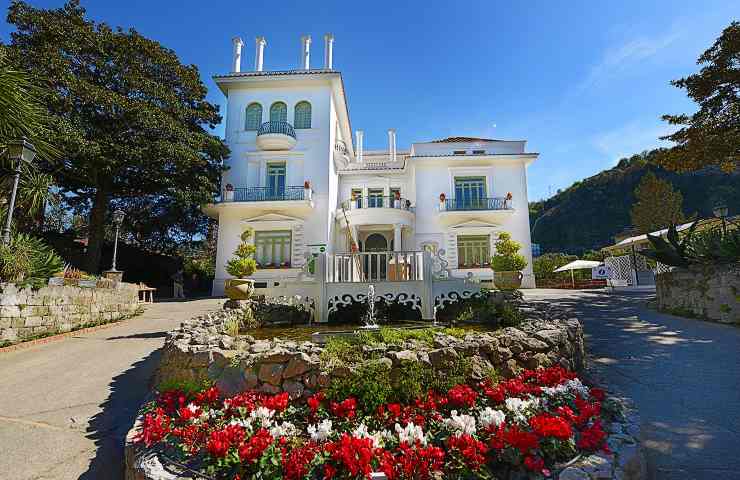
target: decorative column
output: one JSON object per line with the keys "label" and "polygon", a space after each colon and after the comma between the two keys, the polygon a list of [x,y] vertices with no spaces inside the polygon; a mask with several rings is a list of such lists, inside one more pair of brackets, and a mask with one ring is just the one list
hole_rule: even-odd
{"label": "decorative column", "polygon": [[260,36],[255,39],[255,71],[259,72],[263,72],[264,56],[264,50],[267,43],[265,37]]}
{"label": "decorative column", "polygon": [[332,34],[328,33],[324,37],[325,42],[324,53],[324,69],[329,70],[333,70],[333,48],[334,38]]}
{"label": "decorative column", "polygon": [[402,251],[402,225],[400,224],[394,224],[394,241],[393,239],[394,247],[394,251]]}
{"label": "decorative column", "polygon": [[304,70],[310,70],[310,52],[311,36],[307,35],[301,37],[301,68]]}
{"label": "decorative column", "polygon": [[236,73],[240,73],[241,64],[241,60],[242,48],[244,44],[241,38],[237,36],[232,39],[233,45],[233,64],[232,71]]}

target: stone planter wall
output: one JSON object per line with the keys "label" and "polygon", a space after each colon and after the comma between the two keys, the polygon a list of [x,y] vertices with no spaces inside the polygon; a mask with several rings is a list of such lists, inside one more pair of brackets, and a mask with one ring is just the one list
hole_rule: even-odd
{"label": "stone planter wall", "polygon": [[[168,335],[160,365],[155,376],[155,383],[176,380],[188,381],[213,380],[219,388],[227,393],[234,393],[246,389],[256,389],[271,393],[287,391],[295,398],[309,395],[317,389],[328,385],[333,376],[342,376],[348,374],[343,367],[321,372],[320,357],[324,347],[311,342],[297,342],[281,340],[255,340],[248,335],[236,340],[224,333],[223,323],[239,310],[223,310],[192,319]],[[546,310],[544,305],[523,306],[529,319],[516,328],[511,327],[491,332],[470,332],[463,339],[441,334],[436,335],[432,346],[411,340],[402,345],[388,345],[376,347],[393,367],[405,360],[418,361],[432,369],[443,370],[461,357],[470,357],[475,373],[493,367],[505,377],[511,377],[524,368],[532,369],[557,364],[577,371],[583,369],[585,360],[582,325],[576,318],[567,319]]]}
{"label": "stone planter wall", "polygon": [[42,335],[66,332],[84,325],[109,322],[121,319],[137,313],[139,307],[137,285],[125,283],[117,283],[114,288],[85,288],[70,286],[48,286],[37,290],[27,289],[19,289],[14,285],[8,284],[0,285],[0,341],[20,341]]}
{"label": "stone planter wall", "polygon": [[658,307],[661,311],[687,316],[693,316],[717,322],[740,324],[740,264],[733,265],[692,267],[688,269],[679,269],[661,274],[656,277],[656,288]]}

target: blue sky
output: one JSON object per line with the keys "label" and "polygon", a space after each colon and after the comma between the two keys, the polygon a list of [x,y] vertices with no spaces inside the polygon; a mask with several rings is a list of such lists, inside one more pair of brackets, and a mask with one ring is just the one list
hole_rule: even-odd
{"label": "blue sky", "polygon": [[[198,65],[212,101],[223,105],[224,100],[210,76],[230,70],[232,36],[239,35],[245,40],[244,65],[253,66],[254,36],[266,36],[265,69],[294,69],[298,63],[300,35],[309,34],[313,36],[312,65],[321,66],[324,32],[335,34],[334,66],[344,74],[353,128],[365,130],[366,149],[387,148],[387,128],[396,128],[400,150],[415,142],[456,135],[528,140],[528,150],[542,154],[529,171],[530,199],[538,199],[611,166],[620,158],[659,145],[658,137],[670,131],[660,119],[661,114],[691,112],[695,108],[683,92],[669,85],[669,81],[696,71],[696,57],[712,44],[723,28],[740,15],[740,2],[733,0],[618,1],[521,2],[349,1],[211,2],[180,0],[129,0],[122,2],[82,0],[91,17],[116,26],[131,27],[175,50],[184,62]],[[35,6],[57,7],[62,1],[31,0]],[[0,34],[7,41],[10,27],[3,23]]]}

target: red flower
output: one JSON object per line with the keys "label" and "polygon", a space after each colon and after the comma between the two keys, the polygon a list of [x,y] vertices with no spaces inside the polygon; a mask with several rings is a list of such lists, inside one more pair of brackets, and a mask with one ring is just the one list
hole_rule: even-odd
{"label": "red flower", "polygon": [[241,407],[246,408],[249,412],[256,408],[259,397],[258,393],[254,391],[247,391],[236,395],[228,399],[224,400],[224,406],[228,405],[228,408],[236,410],[236,409]]}
{"label": "red flower", "polygon": [[311,463],[320,451],[320,447],[315,442],[310,442],[300,447],[292,449],[289,454],[283,453],[283,475],[285,480],[300,480],[308,473]]}
{"label": "red flower", "polygon": [[307,399],[307,403],[313,414],[315,414],[320,406],[323,400],[324,400],[324,396],[323,392],[319,392],[312,396]]}
{"label": "red flower", "polygon": [[286,409],[288,405],[289,399],[289,394],[286,392],[284,392],[279,394],[265,398],[262,402],[262,406],[280,412]]}
{"label": "red flower", "polygon": [[239,457],[242,462],[250,463],[261,457],[262,453],[268,448],[273,441],[273,438],[267,430],[263,428],[261,428],[248,440],[240,445],[238,451]]}
{"label": "red flower", "polygon": [[197,394],[195,400],[196,405],[213,404],[217,402],[220,396],[220,391],[214,386],[206,390]]}
{"label": "red flower", "polygon": [[142,422],[142,429],[134,438],[134,442],[143,442],[148,447],[162,440],[170,431],[170,418],[167,416],[162,408],[157,408],[155,413],[146,414]]}
{"label": "red flower", "polygon": [[231,443],[229,439],[229,434],[224,430],[216,430],[211,433],[206,446],[209,453],[216,458],[225,458],[231,446]]}
{"label": "red flower", "polygon": [[547,414],[540,414],[530,419],[529,423],[535,433],[542,437],[553,437],[562,440],[566,440],[570,438],[572,434],[572,430],[570,425],[566,421],[561,418]]}
{"label": "red flower", "polygon": [[477,392],[467,385],[460,384],[453,387],[449,390],[447,395],[450,403],[454,406],[471,408],[474,407],[478,396]]}
{"label": "red flower", "polygon": [[506,431],[504,435],[504,442],[508,445],[519,450],[522,455],[527,455],[532,450],[538,448],[539,444],[538,437],[534,433],[523,431],[516,425],[512,425],[509,430]]}
{"label": "red flower", "polygon": [[324,478],[328,480],[333,479],[337,472],[336,468],[329,464],[325,464],[324,467]]}
{"label": "red flower", "polygon": [[590,426],[584,429],[580,433],[580,437],[577,443],[577,448],[585,450],[596,450],[602,448],[608,451],[608,448],[605,443],[606,435],[602,428],[600,420],[597,420]]}
{"label": "red flower", "polygon": [[474,438],[468,434],[463,434],[459,436],[452,436],[448,438],[447,443],[450,450],[457,451],[462,455],[468,468],[472,470],[478,470],[485,461],[485,456],[488,451],[488,447],[482,442]]}
{"label": "red flower", "polygon": [[605,398],[606,395],[604,390],[599,388],[594,387],[590,389],[590,393],[592,397],[594,397],[597,401],[602,402]]}
{"label": "red flower", "polygon": [[373,458],[373,441],[369,438],[357,438],[344,433],[338,441],[325,444],[325,450],[329,455],[330,459],[346,469],[350,472],[352,478],[359,476],[368,476],[372,471],[371,462]]}
{"label": "red flower", "polygon": [[542,458],[535,456],[526,456],[524,460],[524,466],[529,470],[535,472],[542,472],[545,466],[544,461]]}
{"label": "red flower", "polygon": [[178,411],[179,417],[182,422],[187,422],[194,418],[200,417],[202,411],[199,407],[191,408],[188,406],[184,406],[186,407],[181,407]]}
{"label": "red flower", "polygon": [[163,407],[165,412],[169,415],[173,414],[180,408],[186,405],[187,401],[187,396],[180,390],[170,390],[160,394],[156,402]]}
{"label": "red flower", "polygon": [[599,402],[595,402],[591,403],[583,399],[578,394],[575,399],[575,405],[579,412],[578,416],[574,419],[574,423],[579,426],[583,425],[593,418],[597,418],[600,416],[601,406]]}
{"label": "red flower", "polygon": [[355,417],[357,404],[356,399],[350,397],[339,403],[335,402],[330,402],[330,409],[333,415],[343,418],[351,419]]}
{"label": "red flower", "polygon": [[[423,447],[418,443],[412,447],[404,443],[399,446],[399,454],[396,459],[396,467],[401,477],[404,478],[424,480],[429,480],[435,472],[441,471],[444,467],[445,453],[441,448],[433,446]],[[386,476],[391,477],[386,472]]]}

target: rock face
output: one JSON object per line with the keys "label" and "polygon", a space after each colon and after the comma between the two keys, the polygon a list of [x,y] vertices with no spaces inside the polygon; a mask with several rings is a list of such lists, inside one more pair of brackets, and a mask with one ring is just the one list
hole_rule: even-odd
{"label": "rock face", "polygon": [[[168,333],[163,356],[155,377],[155,384],[170,380],[198,381],[210,379],[229,392],[243,387],[273,391],[288,391],[293,396],[308,396],[319,388],[321,373],[325,382],[349,373],[346,368],[332,368],[325,372],[321,371],[320,356],[324,347],[314,343],[278,340],[255,340],[247,335],[236,339],[226,335],[224,325],[239,310],[221,310],[184,322],[178,330]],[[419,362],[426,367],[442,371],[455,367],[461,358],[469,358],[474,368],[474,375],[481,376],[492,367],[505,377],[513,376],[523,369],[533,369],[557,364],[569,369],[580,371],[585,367],[585,360],[582,325],[576,318],[566,318],[543,303],[526,304],[528,319],[517,327],[509,327],[491,332],[470,332],[461,338],[438,333],[431,344],[410,340],[401,345],[376,345],[364,347],[376,358],[381,358],[394,368],[404,362]]]}
{"label": "rock face", "polygon": [[20,289],[11,284],[0,285],[0,344],[4,340],[13,342],[35,337],[44,334],[64,333],[84,325],[105,323],[129,317],[137,313],[139,309],[137,285],[120,282],[112,284],[112,288],[85,288],[74,286],[47,286],[37,290],[28,288]]}
{"label": "rock face", "polygon": [[740,324],[740,264],[733,265],[692,267],[688,269],[678,269],[660,274],[656,276],[656,293],[659,309],[668,313],[673,313],[684,316],[693,316],[722,323],[729,323]]}

